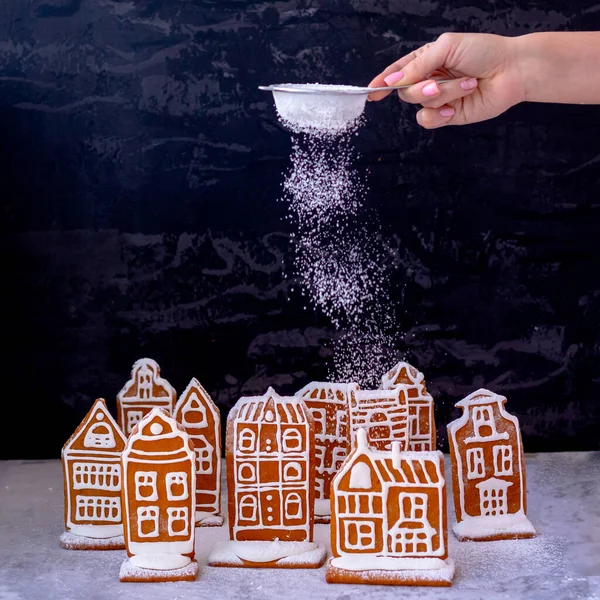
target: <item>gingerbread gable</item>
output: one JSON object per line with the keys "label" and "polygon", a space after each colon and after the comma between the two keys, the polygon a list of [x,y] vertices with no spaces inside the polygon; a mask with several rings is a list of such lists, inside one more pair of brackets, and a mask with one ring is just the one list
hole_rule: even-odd
{"label": "gingerbread gable", "polygon": [[129,435],[135,425],[139,421],[155,407],[164,408],[170,414],[173,409],[176,398],[176,392],[169,382],[160,376],[160,367],[153,359],[143,358],[136,361],[132,367],[131,378],[123,387],[117,395],[118,421],[125,434]]}
{"label": "gingerbread gable", "polygon": [[381,389],[387,390],[399,388],[403,389],[407,397],[409,408],[409,437],[408,450],[415,451],[423,450],[427,451],[434,450],[436,446],[436,431],[432,396],[427,392],[423,374],[411,365],[405,362],[400,362],[382,377]]}

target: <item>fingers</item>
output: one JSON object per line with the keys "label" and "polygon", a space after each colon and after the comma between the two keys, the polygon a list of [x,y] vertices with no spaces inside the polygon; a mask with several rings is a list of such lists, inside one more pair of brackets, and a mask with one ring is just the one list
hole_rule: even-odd
{"label": "fingers", "polygon": [[434,129],[449,125],[457,125],[464,124],[463,116],[460,107],[455,108],[449,105],[445,105],[440,108],[431,108],[427,107],[423,108],[417,112],[416,119],[419,125],[426,129]]}
{"label": "fingers", "polygon": [[437,108],[474,93],[478,85],[477,79],[473,78],[463,77],[447,83],[439,84],[434,80],[427,80],[414,85],[406,89],[398,90],[398,95],[403,101],[414,104],[420,104],[425,107]]}
{"label": "fingers", "polygon": [[[427,44],[402,58],[388,67],[370,83],[368,87],[374,87],[413,84],[427,79],[429,74],[443,67],[452,46],[445,42],[448,38],[441,37],[434,42]],[[375,92],[369,95],[369,100],[380,100],[388,95],[388,92]]]}

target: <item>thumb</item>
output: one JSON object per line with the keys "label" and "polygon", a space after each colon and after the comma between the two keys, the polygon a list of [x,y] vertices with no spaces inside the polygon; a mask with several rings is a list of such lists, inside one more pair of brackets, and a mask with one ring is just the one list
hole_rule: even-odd
{"label": "thumb", "polygon": [[450,51],[450,47],[442,37],[434,42],[426,45],[413,52],[414,56],[402,66],[403,77],[395,82],[399,85],[414,84],[428,79],[430,74],[444,66],[448,57]]}

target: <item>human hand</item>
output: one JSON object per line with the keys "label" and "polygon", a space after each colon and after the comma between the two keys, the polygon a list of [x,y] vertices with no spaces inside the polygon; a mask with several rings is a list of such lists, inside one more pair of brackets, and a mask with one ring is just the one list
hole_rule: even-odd
{"label": "human hand", "polygon": [[[489,34],[444,33],[436,40],[406,55],[388,67],[370,82],[369,87],[378,87],[409,84],[415,84],[408,88],[398,90],[398,94],[405,102],[422,105],[416,116],[418,123],[425,128],[430,129],[451,125],[463,125],[494,118],[525,99],[525,91],[517,61],[518,47],[513,38]],[[391,92],[375,92],[369,95],[369,100],[379,101]],[[456,79],[449,83],[437,84],[434,79]]]}

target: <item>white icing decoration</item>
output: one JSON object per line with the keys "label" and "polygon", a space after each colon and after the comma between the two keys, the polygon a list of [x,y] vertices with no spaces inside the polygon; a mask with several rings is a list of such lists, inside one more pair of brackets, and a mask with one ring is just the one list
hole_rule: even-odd
{"label": "white icing decoration", "polygon": [[[489,522],[489,535],[494,535],[495,527],[493,523],[495,519],[508,517],[509,494],[516,494],[518,499],[518,513],[522,511],[525,505],[525,488],[522,443],[519,427],[518,419],[505,410],[504,405],[506,398],[485,389],[479,389],[457,403],[456,406],[463,409],[463,414],[457,419],[447,425],[450,443],[453,449],[454,460],[452,468],[457,470],[458,494],[458,502],[456,506],[457,520],[459,524],[466,519],[477,518]],[[484,461],[484,474],[476,485],[479,495],[479,501],[477,505],[477,514],[468,515],[466,511],[465,488],[472,485],[467,456],[471,456],[467,444],[476,443],[482,450]],[[457,433],[470,425],[476,435],[468,437],[459,445]],[[505,443],[510,437],[508,432],[509,428],[514,428],[516,440],[514,443]],[[482,532],[484,527],[480,523],[478,537],[486,537]],[[499,472],[498,467],[501,458],[501,466],[508,468]]]}
{"label": "white icing decoration", "polygon": [[[441,524],[434,528],[428,516],[430,510],[442,511],[444,504],[445,484],[443,468],[443,455],[438,452],[400,452],[400,442],[393,443],[391,450],[380,451],[369,448],[366,428],[360,428],[357,432],[357,446],[334,479],[332,485],[332,493],[335,510],[332,514],[335,524],[335,533],[332,540],[334,555],[345,557],[358,553],[361,560],[379,565],[365,568],[385,569],[384,564],[394,564],[396,569],[408,568],[396,560],[418,557],[426,559],[435,559],[446,555],[447,545],[445,531]],[[340,489],[341,481],[348,481],[348,489]],[[396,522],[389,521],[392,514],[398,514]],[[352,558],[348,564],[355,564]]]}
{"label": "white icing decoration", "polygon": [[157,471],[137,471],[135,474],[135,491],[136,489],[135,497],[137,501],[155,501],[158,499],[157,480]]}
{"label": "white icing decoration", "polygon": [[536,530],[522,510],[518,512],[511,514],[492,516],[481,516],[473,517],[467,516],[461,521],[453,525],[453,530],[457,536],[475,539],[485,538],[495,535],[514,535],[523,534],[536,535]]}
{"label": "white icing decoration", "polygon": [[162,433],[162,426],[158,423],[154,423],[150,426],[150,430],[152,434],[157,435],[161,433]]}
{"label": "white icing decoration", "polygon": [[[275,538],[282,529],[304,531],[307,541],[312,534],[312,524],[309,518],[309,490],[312,482],[308,482],[310,425],[305,405],[298,397],[281,397],[270,388],[264,396],[240,398],[230,415],[230,424],[233,465],[233,480],[229,494],[233,496],[234,508],[232,515],[232,539],[237,540],[241,531],[247,538],[254,531],[261,536],[265,530],[272,530]],[[260,463],[266,460],[277,463],[279,476],[275,481],[262,482],[255,476],[260,470]],[[291,464],[301,475],[298,479],[285,481],[286,466]],[[263,449],[262,442],[267,439],[273,440],[276,447],[270,451]],[[284,523],[288,518],[292,523]],[[255,474],[251,479],[249,473]]]}
{"label": "white icing decoration", "polygon": [[117,525],[96,525],[92,524],[84,525],[74,525],[70,527],[69,534],[79,537],[85,537],[95,539],[105,539],[117,537],[123,535],[123,526],[121,523]]}
{"label": "white icing decoration", "polygon": [[117,492],[121,490],[121,468],[120,464],[85,462],[77,461],[73,463],[73,489],[88,489],[114,491]]}
{"label": "white icing decoration", "polygon": [[137,534],[139,538],[144,538],[159,537],[159,506],[142,506],[137,508],[137,523],[138,527]]}
{"label": "white icing decoration", "polygon": [[209,564],[216,562],[228,562],[241,564],[241,560],[260,564],[288,559],[289,564],[294,564],[294,557],[300,562],[306,561],[314,552],[320,554],[325,552],[324,548],[313,542],[293,542],[271,541],[267,542],[259,541],[230,541],[216,546],[211,553],[208,560]]}
{"label": "white icing decoration", "polygon": [[129,560],[133,566],[140,568],[156,570],[163,570],[180,569],[190,564],[191,560],[189,557],[175,554],[146,554],[129,557]]}
{"label": "white icing decoration", "polygon": [[77,495],[75,499],[76,503],[76,513],[78,521],[87,521],[92,523],[95,521],[100,521],[121,522],[121,503],[119,497],[113,497],[81,495]]}
{"label": "white icing decoration", "polygon": [[478,479],[485,476],[485,470],[483,450],[482,448],[470,448],[466,450],[467,473],[468,479]]}
{"label": "white icing decoration", "polygon": [[348,554],[340,557],[334,557],[331,562],[332,566],[348,570],[359,571],[372,570],[393,571],[406,570],[429,571],[452,568],[454,570],[453,561],[436,558],[403,558],[387,556],[379,556],[375,557],[371,555],[357,554],[352,555]]}
{"label": "white icing decoration", "polygon": [[167,499],[170,501],[175,501],[186,500],[189,495],[189,488],[187,478],[187,473],[183,472],[171,472],[166,475]]}
{"label": "white icing decoration", "polygon": [[187,507],[167,507],[168,523],[168,532],[170,536],[188,535],[189,527],[189,515]]}

